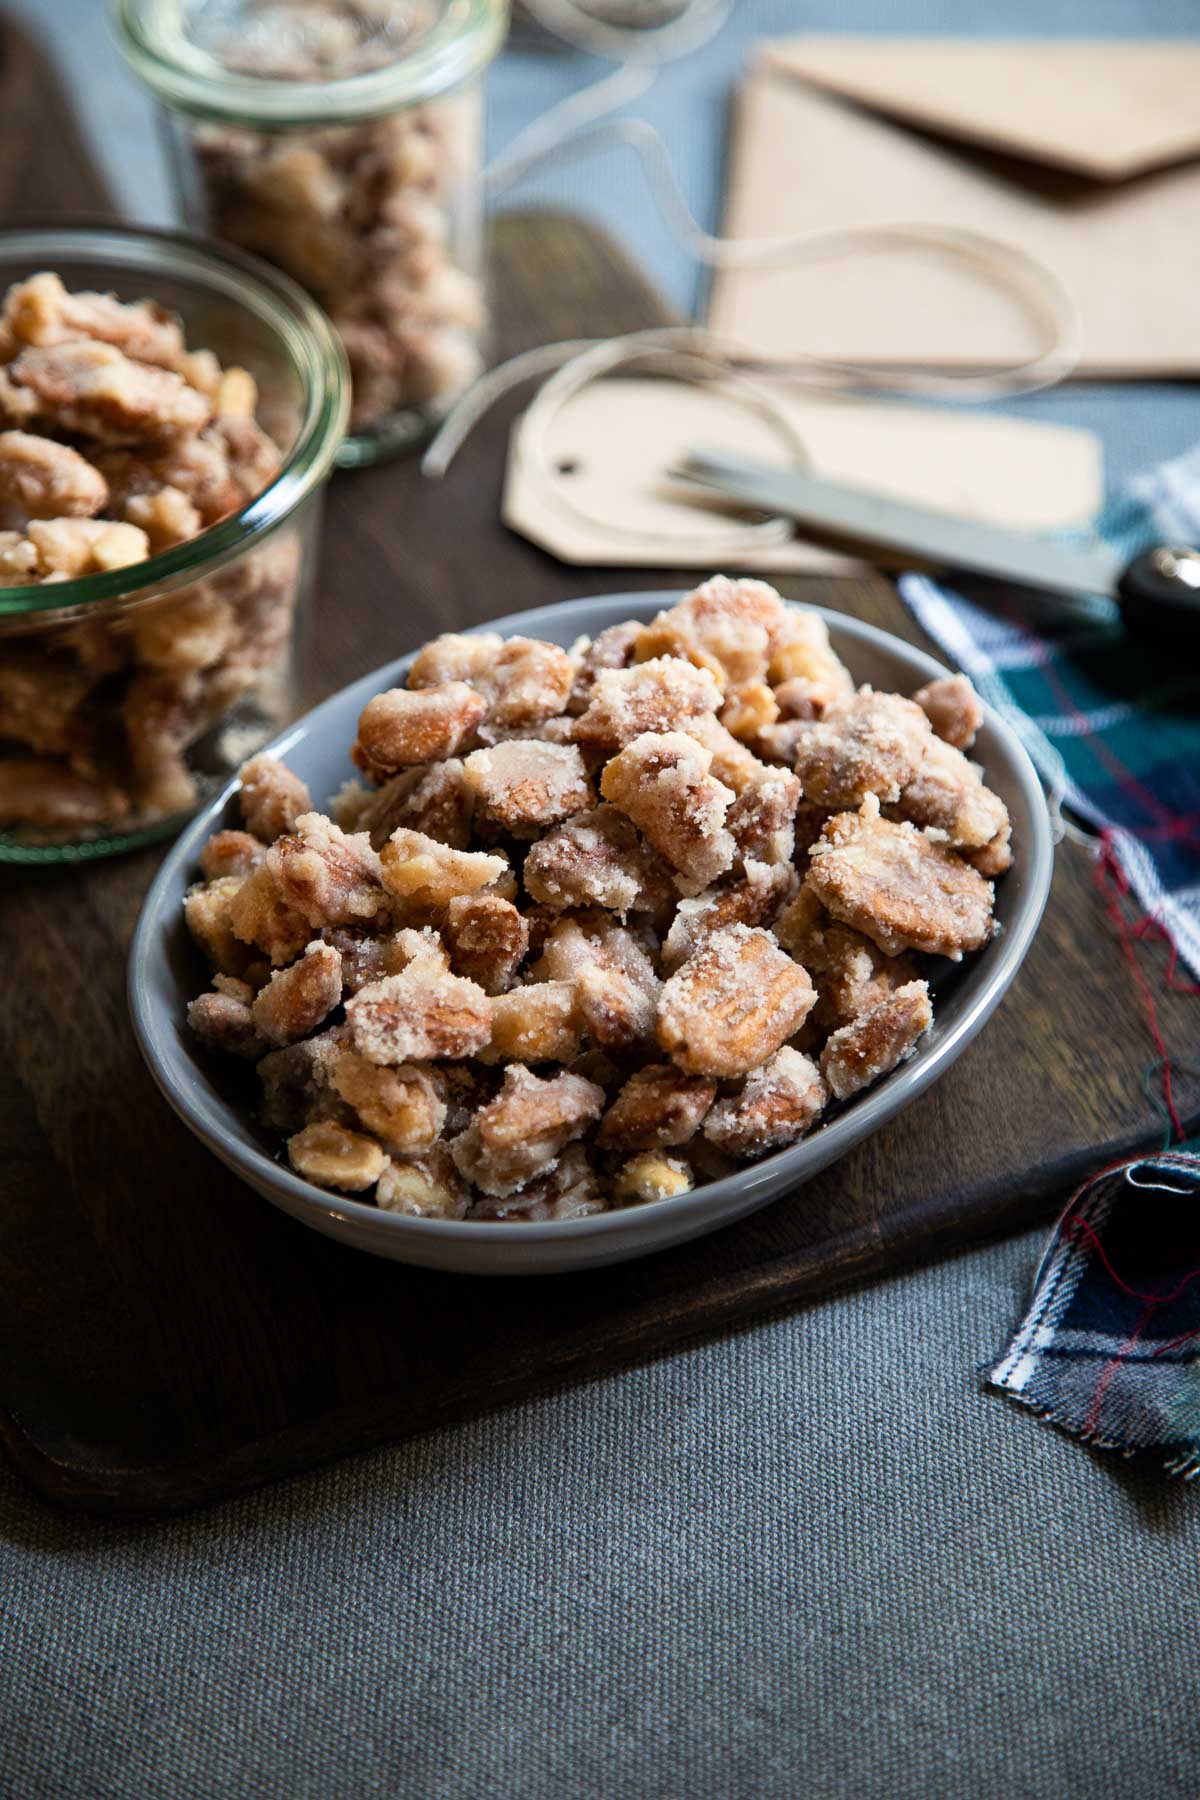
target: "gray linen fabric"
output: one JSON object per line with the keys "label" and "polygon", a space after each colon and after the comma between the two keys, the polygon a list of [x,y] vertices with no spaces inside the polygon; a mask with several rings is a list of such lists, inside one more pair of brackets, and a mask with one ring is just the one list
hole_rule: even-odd
{"label": "gray linen fabric", "polygon": [[3,1795],[175,1800],[179,1796],[418,1796],[425,1800],[825,1800],[927,1800],[927,1796],[1179,1800],[1196,1795],[1200,1493],[1091,1454],[974,1385],[973,1370],[1001,1345],[1021,1304],[1039,1245],[1035,1236],[862,1291],[572,1393],[563,1393],[163,1526],[121,1527],[51,1514],[11,1483],[0,1487],[0,1730]]}

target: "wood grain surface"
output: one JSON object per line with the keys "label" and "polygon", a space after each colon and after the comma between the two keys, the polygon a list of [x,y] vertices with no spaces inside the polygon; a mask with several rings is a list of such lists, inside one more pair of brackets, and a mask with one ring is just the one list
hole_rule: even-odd
{"label": "wood grain surface", "polygon": [[[1161,1136],[1161,1117],[1142,1080],[1153,1053],[1137,988],[1097,899],[1088,854],[1069,843],[1060,849],[1053,895],[1039,938],[999,1015],[944,1079],[897,1120],[795,1196],[718,1235],[612,1271],[506,1282],[447,1277],[376,1261],[307,1231],[261,1202],[193,1141],[158,1096],[133,1044],[124,997],[126,947],[158,854],[152,851],[85,870],[5,870],[0,876],[0,1292],[0,1436],[26,1477],[49,1499],[99,1512],[147,1516],[212,1500],[366,1446],[396,1439],[569,1379],[586,1380],[672,1345],[1045,1216],[1083,1172]],[[686,573],[568,570],[505,531],[497,521],[501,470],[516,397],[491,416],[442,485],[423,484],[411,462],[336,478],[329,499],[316,641],[305,676],[308,702],[440,630],[615,586],[691,586]],[[503,218],[493,238],[500,349],[639,326],[662,319],[661,304],[614,247],[582,224],[551,214]],[[10,217],[17,194],[38,208],[103,204],[61,106],[37,69],[38,102],[12,98],[13,67],[29,92],[33,63],[8,40],[0,64],[0,196]],[[830,603],[913,639],[918,635],[888,583],[784,582],[785,592]],[[1177,1053],[1189,1044],[1189,1002],[1170,994],[1159,1002],[1162,1030]],[[56,117],[44,157],[24,155],[13,125]],[[1179,1096],[1190,1118],[1200,1115],[1195,1089]]]}

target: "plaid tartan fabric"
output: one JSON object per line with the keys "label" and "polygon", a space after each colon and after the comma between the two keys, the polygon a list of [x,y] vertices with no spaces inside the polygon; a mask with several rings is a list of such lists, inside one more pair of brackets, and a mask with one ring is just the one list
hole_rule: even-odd
{"label": "plaid tartan fabric", "polygon": [[[923,576],[903,576],[901,594],[923,627],[1019,732],[1054,798],[1102,838],[1146,915],[1166,930],[1181,959],[1200,978],[1200,659],[1193,648],[1172,650],[1133,640],[1114,623],[1030,622],[1027,600],[990,592],[987,609]],[[1140,479],[1108,506],[1098,523],[1099,534],[1130,558],[1155,542],[1200,542],[1200,451],[1200,447]]]}
{"label": "plaid tartan fabric", "polygon": [[1190,1477],[1200,1472],[1200,1154],[1168,1152],[1121,1165],[1096,1177],[1075,1196],[1060,1221],[1039,1270],[1029,1311],[1005,1355],[987,1374],[988,1383],[1084,1441],[1130,1454],[1156,1453],[1171,1472]]}
{"label": "plaid tartan fabric", "polygon": [[[1092,832],[1120,891],[1133,891],[1146,917],[1167,933],[1180,959],[1200,978],[1200,660],[1192,650],[1168,650],[1129,638],[1115,621],[1078,619],[1046,605],[1032,621],[1029,598],[990,588],[986,607],[923,576],[906,575],[900,592],[920,623],[1021,735],[1057,806],[1064,807]],[[1200,1473],[1200,1155],[1183,1146],[1099,1173],[1071,1200],[1043,1258],[1030,1308],[1004,1357],[985,1376],[990,1385],[1090,1443],[1132,1454],[1156,1452],[1175,1473]],[[1198,448],[1133,483],[1101,516],[1097,531],[1128,558],[1156,542],[1200,542],[1200,452]]]}

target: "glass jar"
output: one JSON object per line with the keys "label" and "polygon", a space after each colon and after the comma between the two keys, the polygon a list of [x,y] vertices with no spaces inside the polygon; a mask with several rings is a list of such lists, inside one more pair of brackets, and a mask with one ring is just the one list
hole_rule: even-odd
{"label": "glass jar", "polygon": [[353,376],[351,431],[339,460],[355,466],[419,441],[482,370],[486,316],[482,245],[482,75],[507,30],[508,0],[114,0],[119,40],[126,59],[160,102],[181,207],[187,223],[276,263],[318,299],[343,337]]}
{"label": "glass jar", "polygon": [[[170,493],[187,503],[158,466],[173,455],[200,459],[176,477],[186,486],[217,468],[231,496],[242,490],[252,497],[210,527],[153,555],[69,580],[60,572],[33,584],[0,586],[0,862],[51,862],[109,855],[168,834],[288,719],[293,709],[294,658],[316,568],[321,497],[349,416],[349,381],[342,347],[319,308],[285,276],[240,254],[220,252],[180,234],[126,228],[53,224],[0,232],[0,293],[42,271],[53,271],[71,294],[100,292],[124,301],[149,299],[179,318],[189,351],[211,351],[246,395],[243,428],[214,422],[222,463],[210,434],[149,447],[116,444],[103,455],[109,499],[122,494],[116,518],[145,517],[129,497]],[[58,531],[94,521],[58,518],[43,526],[36,518],[27,527],[0,533],[0,566],[9,574],[39,528],[39,547]]]}

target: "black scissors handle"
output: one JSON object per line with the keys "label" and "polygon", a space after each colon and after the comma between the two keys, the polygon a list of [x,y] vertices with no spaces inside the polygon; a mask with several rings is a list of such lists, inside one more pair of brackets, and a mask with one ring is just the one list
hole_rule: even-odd
{"label": "black scissors handle", "polygon": [[1165,641],[1200,641],[1200,552],[1194,548],[1163,545],[1138,555],[1120,577],[1116,588],[1123,621],[1132,633]]}

